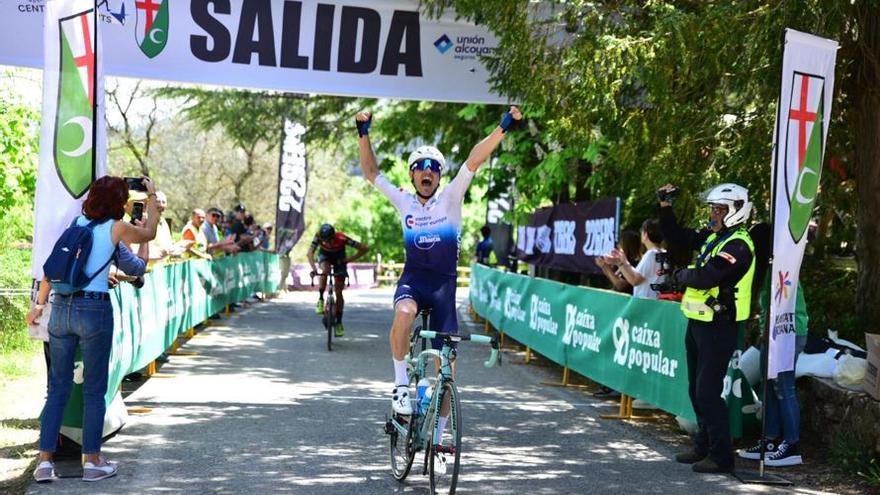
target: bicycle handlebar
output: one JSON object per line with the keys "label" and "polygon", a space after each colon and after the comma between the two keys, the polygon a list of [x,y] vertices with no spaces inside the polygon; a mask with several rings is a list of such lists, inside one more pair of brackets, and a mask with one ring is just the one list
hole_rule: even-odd
{"label": "bicycle handlebar", "polygon": [[432,339],[440,337],[449,342],[454,342],[469,341],[486,344],[490,344],[492,348],[489,359],[483,363],[486,368],[491,368],[495,366],[498,360],[498,350],[499,346],[497,337],[483,335],[467,334],[456,334],[441,332],[423,330],[418,333],[421,338]]}

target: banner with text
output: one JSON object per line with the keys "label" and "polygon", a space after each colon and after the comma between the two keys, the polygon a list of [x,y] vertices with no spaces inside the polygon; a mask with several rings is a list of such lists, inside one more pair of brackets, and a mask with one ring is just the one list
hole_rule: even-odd
{"label": "banner with text", "polygon": [[[125,375],[144,368],[169,348],[178,336],[222,310],[227,305],[241,301],[255,292],[274,292],[280,282],[279,259],[277,255],[263,252],[255,252],[220,258],[214,261],[197,260],[180,263],[155,266],[144,278],[145,284],[140,290],[125,282],[110,292],[114,313],[114,340],[111,352],[109,382],[105,400],[109,408],[118,395],[119,387]],[[62,434],[81,444],[83,406],[81,357],[77,357],[78,361],[74,375],[74,388],[64,413]],[[117,431],[124,423],[124,418],[108,413],[104,429],[104,435]]]}
{"label": "banner with text", "polygon": [[[251,1],[181,0],[107,1],[87,3],[99,6],[107,50],[106,71],[108,75],[283,91],[365,97],[387,97],[461,102],[506,103],[489,89],[488,72],[478,57],[492,54],[497,42],[487,29],[459,19],[452,9],[437,20],[421,15],[417,0],[323,0],[319,2],[280,0]],[[0,3],[0,64],[43,68],[42,22],[51,0],[6,0]]]}
{"label": "banner with text", "polygon": [[781,88],[774,143],[775,153],[771,177],[774,219],[772,278],[773,287],[770,308],[768,378],[773,379],[780,372],[794,370],[795,336],[795,309],[800,269],[807,241],[807,232],[819,190],[825,144],[831,116],[835,63],[838,44],[833,41],[788,29],[785,36]]}
{"label": "banner with text", "polygon": [[[25,47],[16,29],[0,31],[0,38],[11,37],[0,50],[36,49],[40,54],[38,67],[43,68],[43,94],[40,151],[35,200],[34,243],[32,261],[32,275],[35,280],[42,280],[43,265],[61,234],[80,213],[85,196],[92,182],[106,173],[106,128],[104,119],[103,52],[105,28],[98,23],[93,0],[53,0],[27,34],[34,38],[34,45]],[[7,8],[7,3],[2,3],[0,10]],[[0,19],[2,25],[8,19]]]}
{"label": "banner with text", "polygon": [[[685,345],[686,321],[678,305],[672,302],[643,299],[609,291],[587,288],[503,272],[474,264],[470,286],[470,301],[476,313],[490,321],[493,326],[547,358],[580,374],[623,393],[648,402],[672,414],[695,420],[688,393],[688,375]],[[731,432],[734,437],[741,437],[745,413],[754,417],[753,394],[739,367],[740,350],[731,357],[728,373],[723,385],[723,394],[728,403],[731,420]]]}
{"label": "banner with text", "polygon": [[275,244],[277,253],[283,256],[287,256],[303,234],[305,228],[304,219],[304,211],[307,188],[308,169],[305,143],[303,137],[306,131],[302,124],[285,119],[283,125],[281,152],[279,171],[276,219],[276,237]]}
{"label": "banner with text", "polygon": [[567,203],[539,209],[532,216],[528,225],[517,227],[517,258],[528,263],[571,272],[590,273],[601,273],[601,269],[595,264],[595,257],[607,254],[614,248],[618,235],[620,211],[620,198],[606,198],[593,203]]}

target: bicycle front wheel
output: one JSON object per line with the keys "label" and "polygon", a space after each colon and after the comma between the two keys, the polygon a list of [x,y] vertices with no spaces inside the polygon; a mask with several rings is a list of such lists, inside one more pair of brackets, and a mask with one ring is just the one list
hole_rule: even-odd
{"label": "bicycle front wheel", "polygon": [[[445,494],[451,495],[455,493],[459,473],[461,448],[461,411],[460,400],[454,382],[450,381],[444,381],[441,387],[440,404],[448,399],[450,408],[446,426],[440,437],[440,442],[435,442],[436,438],[432,438],[429,457],[429,469],[431,493],[436,495]],[[432,432],[436,432],[439,419],[439,414],[433,425]]]}
{"label": "bicycle front wheel", "polygon": [[333,334],[335,330],[336,321],[335,320],[335,302],[331,299],[328,303],[325,308],[325,316],[327,335],[327,350],[332,352],[332,342]]}

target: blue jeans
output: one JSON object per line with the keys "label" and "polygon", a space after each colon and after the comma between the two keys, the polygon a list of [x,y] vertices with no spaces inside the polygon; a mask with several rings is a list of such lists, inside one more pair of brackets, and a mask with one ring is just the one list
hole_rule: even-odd
{"label": "blue jeans", "polygon": [[[765,436],[774,439],[782,437],[787,443],[791,444],[799,442],[800,418],[800,409],[795,387],[795,370],[778,373],[776,380],[768,380],[766,412],[767,416]],[[807,340],[806,336],[797,336],[796,340],[795,357],[795,366],[799,355],[803,350]],[[766,362],[766,348],[762,346],[761,364]]]}
{"label": "blue jeans", "polygon": [[48,326],[51,363],[49,373],[49,390],[42,417],[39,449],[45,452],[55,452],[64,412],[73,386],[75,354],[78,346],[82,350],[83,370],[83,431],[82,454],[96,454],[100,451],[106,405],[105,400],[108,384],[109,362],[113,339],[113,311],[110,301],[92,299],[64,297],[55,295],[52,302],[52,311]]}

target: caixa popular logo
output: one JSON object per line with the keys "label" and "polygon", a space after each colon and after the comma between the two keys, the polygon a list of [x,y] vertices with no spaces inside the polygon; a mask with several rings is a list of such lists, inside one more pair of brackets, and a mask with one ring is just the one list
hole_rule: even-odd
{"label": "caixa popular logo", "polygon": [[615,349],[613,360],[615,364],[631,369],[638,369],[644,374],[657,374],[668,377],[675,377],[679,364],[678,360],[667,356],[661,346],[661,335],[659,331],[649,328],[646,322],[643,326],[631,326],[627,319],[619,317],[615,321],[612,332],[612,338]]}
{"label": "caixa popular logo", "polygon": [[434,245],[440,242],[441,238],[438,234],[432,233],[424,233],[416,236],[415,244],[417,248],[424,250],[428,250],[434,247]]}
{"label": "caixa popular logo", "polygon": [[448,52],[454,45],[454,44],[445,32],[441,37],[440,37],[433,43],[435,47],[439,53],[444,54]]}
{"label": "caixa popular logo", "polygon": [[416,226],[416,221],[413,215],[406,215],[404,219],[404,223],[405,223],[407,229],[412,229]]}

